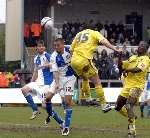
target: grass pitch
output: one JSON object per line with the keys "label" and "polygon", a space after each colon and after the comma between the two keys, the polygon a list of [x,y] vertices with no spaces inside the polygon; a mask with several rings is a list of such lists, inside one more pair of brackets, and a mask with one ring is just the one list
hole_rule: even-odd
{"label": "grass pitch", "polygon": [[[72,118],[70,134],[67,138],[127,138],[127,119],[123,117],[114,111],[110,111],[109,113],[105,114],[102,113],[99,107],[86,107],[77,106],[73,107],[73,118]],[[44,121],[46,116],[45,110],[41,109],[41,114],[34,120],[29,120],[29,118],[31,114],[31,109],[28,107],[4,107],[0,108],[0,138],[60,138],[62,137],[58,126],[54,120],[47,126],[44,125]],[[136,124],[137,130],[137,138],[150,138],[150,120],[145,118],[146,119],[142,119],[139,117]],[[58,107],[58,106],[54,108],[63,118],[64,116],[62,107]],[[137,111],[137,115],[139,115],[139,110],[137,106],[136,111]]]}

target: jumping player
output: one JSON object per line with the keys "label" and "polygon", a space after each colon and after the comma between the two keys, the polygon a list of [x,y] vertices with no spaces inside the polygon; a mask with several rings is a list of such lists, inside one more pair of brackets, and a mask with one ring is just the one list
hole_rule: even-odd
{"label": "jumping player", "polygon": [[96,31],[89,29],[85,29],[77,34],[72,43],[71,48],[72,55],[71,62],[71,66],[78,76],[82,77],[83,79],[82,87],[83,91],[89,91],[89,84],[88,80],[89,80],[94,83],[97,96],[98,97],[101,104],[102,110],[110,107],[110,105],[108,104],[106,104],[106,99],[105,101],[104,93],[98,74],[98,72],[92,61],[94,53],[99,44],[101,44],[117,52],[120,52],[120,50],[118,50],[110,44],[108,40],[101,35],[98,31]]}
{"label": "jumping player", "polygon": [[69,49],[69,48],[64,46],[64,40],[61,38],[59,38],[55,40],[54,43],[55,50],[52,55],[52,59],[53,59],[57,66],[57,70],[59,73],[59,92],[60,92],[62,97],[64,97],[65,107],[65,117],[64,126],[62,131],[62,135],[67,135],[69,134],[69,130],[70,124],[72,113],[72,107],[71,107],[73,91],[74,89],[74,85],[76,81],[76,77],[74,76],[74,72],[70,65],[71,59],[71,55]]}

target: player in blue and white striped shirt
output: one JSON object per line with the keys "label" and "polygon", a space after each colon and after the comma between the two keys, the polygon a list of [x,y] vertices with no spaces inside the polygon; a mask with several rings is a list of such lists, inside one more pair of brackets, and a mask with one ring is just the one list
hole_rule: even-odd
{"label": "player in blue and white striped shirt", "polygon": [[51,55],[46,52],[45,51],[44,41],[39,41],[37,45],[37,56],[35,56],[34,60],[35,68],[33,74],[32,79],[30,83],[26,85],[21,89],[23,94],[33,111],[33,113],[30,119],[34,119],[39,113],[37,105],[34,102],[32,96],[38,96],[39,99],[45,102],[46,110],[50,116],[54,116],[53,117],[59,125],[63,125],[63,121],[58,115],[52,108],[52,104],[50,100],[45,99],[45,96],[49,95],[53,96],[55,94],[57,85],[58,85],[58,81],[56,77],[57,71],[56,65],[52,62],[51,57]]}
{"label": "player in blue and white striped shirt", "polygon": [[71,61],[71,55],[69,49],[69,48],[64,46],[64,40],[60,38],[59,38],[55,40],[54,44],[55,50],[52,55],[52,60],[56,63],[57,69],[57,70],[59,73],[59,92],[62,98],[63,96],[64,98],[66,107],[65,108],[66,113],[65,116],[65,120],[62,132],[62,135],[67,135],[69,134],[69,130],[70,124],[72,113],[72,109],[71,104],[72,98],[74,87],[74,85],[76,81],[76,77],[74,76],[74,72],[70,65]]}

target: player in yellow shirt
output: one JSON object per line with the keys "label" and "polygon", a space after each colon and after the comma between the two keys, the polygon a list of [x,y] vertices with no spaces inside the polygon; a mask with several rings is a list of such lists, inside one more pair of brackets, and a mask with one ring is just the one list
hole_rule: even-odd
{"label": "player in yellow shirt", "polygon": [[[133,108],[138,101],[138,100],[140,96],[143,91],[145,85],[147,73],[148,72],[150,63],[149,62],[149,58],[146,54],[147,52],[147,48],[148,48],[146,43],[144,43],[139,45],[138,50],[137,49],[138,54],[137,56],[135,55],[131,56],[128,60],[124,61],[119,60],[121,61],[119,63],[122,68],[124,76],[125,76],[124,81],[124,86],[119,96],[118,97],[115,108],[116,111],[120,112],[123,116],[128,117],[128,131],[129,129],[128,135],[136,136],[135,121],[136,116],[135,116]],[[106,112],[108,111],[107,109]]]}
{"label": "player in yellow shirt", "polygon": [[92,61],[94,53],[96,50],[99,44],[101,44],[115,51],[121,52],[118,50],[113,46],[109,43],[109,41],[105,38],[97,31],[96,31],[89,29],[85,29],[77,34],[72,43],[71,48],[72,56],[71,61],[71,65],[73,69],[77,74],[79,76],[83,78],[82,87],[82,88],[85,92],[86,90],[89,91],[89,84],[88,80],[89,80],[94,83],[97,96],[98,97],[102,107],[102,110],[110,107],[110,105],[106,104],[106,101],[104,95],[104,91],[103,91],[96,67],[94,66]]}

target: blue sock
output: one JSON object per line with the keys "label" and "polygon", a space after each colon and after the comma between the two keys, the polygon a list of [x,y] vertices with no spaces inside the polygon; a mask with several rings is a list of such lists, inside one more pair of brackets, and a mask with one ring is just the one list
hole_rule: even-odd
{"label": "blue sock", "polygon": [[148,112],[147,111],[147,116],[150,116],[150,105],[147,105],[147,110]]}
{"label": "blue sock", "polygon": [[70,125],[71,118],[72,114],[72,110],[73,109],[70,108],[66,109],[65,122],[65,127],[69,127]]}
{"label": "blue sock", "polygon": [[140,109],[143,114],[144,108],[144,103],[141,103],[140,108]]}
{"label": "blue sock", "polygon": [[63,121],[59,115],[53,110],[52,112],[52,116],[56,121],[58,124],[62,124],[63,122]]}
{"label": "blue sock", "polygon": [[52,104],[53,103],[49,102],[47,103],[46,104],[46,110],[49,116],[52,116]]}
{"label": "blue sock", "polygon": [[64,100],[62,100],[62,105],[65,111],[66,108],[66,105]]}
{"label": "blue sock", "polygon": [[37,105],[35,104],[31,95],[29,95],[25,96],[25,97],[28,103],[32,109],[33,111],[37,111],[38,109]]}

